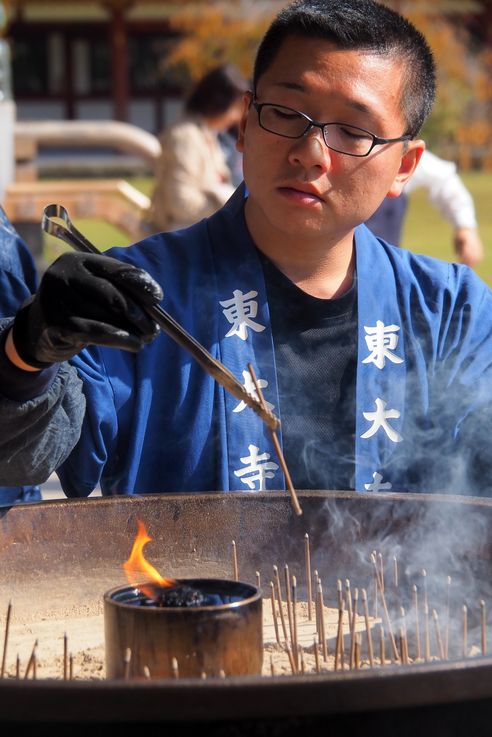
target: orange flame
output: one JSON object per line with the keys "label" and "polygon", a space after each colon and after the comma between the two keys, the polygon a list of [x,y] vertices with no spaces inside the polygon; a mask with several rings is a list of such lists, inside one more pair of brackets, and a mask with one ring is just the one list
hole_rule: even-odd
{"label": "orange flame", "polygon": [[168,587],[173,585],[177,582],[173,579],[162,577],[159,573],[145,558],[143,552],[143,547],[153,539],[148,534],[145,525],[141,520],[137,519],[138,531],[128,560],[123,564],[129,583],[139,589],[147,596],[151,598],[155,597],[155,590],[144,584],[149,583],[162,587]]}

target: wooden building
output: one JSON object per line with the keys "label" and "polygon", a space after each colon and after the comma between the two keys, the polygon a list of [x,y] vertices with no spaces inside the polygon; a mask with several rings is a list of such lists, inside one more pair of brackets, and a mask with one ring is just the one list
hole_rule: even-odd
{"label": "wooden building", "polygon": [[[170,24],[171,17],[186,6],[204,7],[210,0],[3,0],[8,20],[7,33],[11,43],[14,89],[18,120],[116,120],[131,123],[155,134],[176,118],[182,108],[182,90],[162,64],[177,37]],[[444,12],[469,28],[481,44],[492,45],[492,3],[488,0],[422,0],[419,6],[426,12]],[[247,15],[266,6],[276,10],[288,0],[212,0],[214,6],[222,5],[229,14]],[[387,0],[388,5],[405,12],[416,0]]]}
{"label": "wooden building", "polygon": [[[7,33],[11,47],[14,95],[18,120],[117,120],[131,123],[153,133],[159,132],[165,124],[173,121],[181,109],[182,90],[163,68],[162,63],[176,39],[169,22],[173,14],[187,5],[201,5],[197,2],[159,0],[4,0],[8,20]],[[228,7],[245,5],[237,0],[229,0]]]}

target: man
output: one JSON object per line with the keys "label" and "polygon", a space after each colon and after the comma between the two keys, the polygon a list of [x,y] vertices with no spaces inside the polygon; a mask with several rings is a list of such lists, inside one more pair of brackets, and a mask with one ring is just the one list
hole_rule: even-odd
{"label": "man", "polygon": [[[0,207],[0,315],[5,316],[14,314],[28,297],[37,290],[37,275],[33,259],[29,250],[9,221],[4,210]],[[15,486],[13,487],[0,487],[0,506],[23,502],[37,501],[41,499],[39,487],[25,486]]]}
{"label": "man", "polygon": [[483,245],[479,234],[473,198],[461,179],[453,162],[441,159],[426,149],[423,153],[416,171],[406,185],[403,194],[396,198],[386,197],[373,215],[365,223],[376,236],[382,238],[395,245],[400,245],[403,225],[408,203],[408,195],[420,187],[427,190],[430,202],[453,228],[453,246],[459,261],[473,268],[478,265],[483,258]]}
{"label": "man", "polygon": [[418,164],[425,145],[417,136],[434,98],[434,64],[424,38],[399,15],[372,0],[300,0],[280,13],[261,43],[255,63],[253,92],[246,94],[238,144],[244,158],[245,184],[217,214],[183,231],[154,236],[133,247],[112,251],[116,259],[67,253],[47,271],[37,295],[4,330],[0,376],[4,396],[0,413],[0,458],[3,481],[42,481],[56,467],[67,495],[87,495],[100,481],[103,494],[172,491],[285,489],[270,435],[258,417],[222,390],[183,350],[158,331],[144,309],[164,297],[164,308],[249,386],[246,365],[251,361],[267,400],[281,418],[284,451],[296,488],[354,488],[360,491],[451,491],[487,493],[490,489],[488,441],[480,434],[490,408],[492,294],[470,269],[429,259],[383,244],[362,225],[386,196],[398,196]]}

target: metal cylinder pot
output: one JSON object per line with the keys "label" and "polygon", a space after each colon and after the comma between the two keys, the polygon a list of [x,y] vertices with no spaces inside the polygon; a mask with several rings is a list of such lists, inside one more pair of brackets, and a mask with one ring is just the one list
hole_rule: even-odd
{"label": "metal cylinder pot", "polygon": [[108,678],[143,677],[147,667],[152,678],[176,676],[176,665],[180,677],[191,677],[229,675],[257,675],[261,673],[263,655],[262,612],[261,595],[256,587],[241,582],[216,579],[181,579],[178,583],[203,591],[226,603],[184,607],[148,605],[141,605],[142,594],[132,586],[118,587],[104,594],[104,612],[106,671]]}

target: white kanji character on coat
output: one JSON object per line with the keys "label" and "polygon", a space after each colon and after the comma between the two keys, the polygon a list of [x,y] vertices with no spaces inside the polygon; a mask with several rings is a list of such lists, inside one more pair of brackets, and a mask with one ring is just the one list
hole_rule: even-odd
{"label": "white kanji character on coat", "polygon": [[371,327],[363,326],[366,333],[365,339],[368,349],[372,352],[361,362],[365,364],[370,363],[374,363],[378,369],[384,368],[386,358],[395,364],[399,364],[403,363],[403,359],[391,352],[397,347],[399,339],[397,333],[401,328],[396,325],[385,326],[383,322],[378,320],[375,327]]}
{"label": "white kanji character on coat", "polygon": [[[280,467],[274,462],[270,461],[270,454],[266,452],[259,455],[259,448],[251,444],[248,446],[249,456],[241,457],[241,462],[248,465],[244,468],[234,471],[234,474],[246,485],[252,490],[256,490],[261,491],[266,489],[265,482],[267,478],[272,479],[275,475],[275,471]],[[258,488],[255,487],[258,482]]]}
{"label": "white kanji character on coat", "polygon": [[[242,372],[243,378],[243,386],[249,395],[259,400],[259,398],[251,375],[249,371],[246,370]],[[236,413],[243,411],[247,406],[245,402],[241,401],[232,411]],[[268,381],[262,379],[258,379],[258,384],[260,389],[268,388]],[[274,405],[265,400],[265,404],[270,411],[273,411]]]}
{"label": "white kanji character on coat", "polygon": [[400,411],[393,409],[386,410],[386,402],[378,397],[375,401],[376,407],[376,411],[372,412],[363,412],[364,418],[373,424],[360,438],[367,439],[371,437],[381,428],[384,430],[391,441],[397,443],[403,440],[402,436],[395,430],[391,427],[387,421],[389,419],[398,419],[401,415]]}
{"label": "white kanji character on coat", "polygon": [[232,326],[225,337],[229,337],[236,335],[243,340],[247,340],[249,328],[256,332],[264,331],[266,327],[251,319],[257,316],[258,304],[254,298],[258,293],[253,290],[245,294],[240,290],[234,290],[232,299],[219,302],[223,308],[223,313],[228,321]]}
{"label": "white kanji character on coat", "polygon": [[373,472],[373,482],[368,484],[364,484],[365,491],[376,492],[388,490],[391,490],[392,486],[391,482],[383,482],[383,476],[378,472]]}

